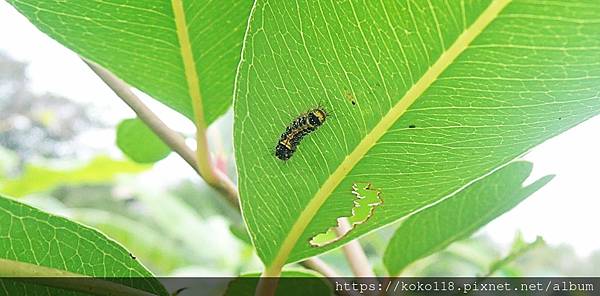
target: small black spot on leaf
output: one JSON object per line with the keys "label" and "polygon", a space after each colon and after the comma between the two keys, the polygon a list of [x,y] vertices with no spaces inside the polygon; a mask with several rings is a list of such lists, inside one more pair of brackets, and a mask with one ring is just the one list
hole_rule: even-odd
{"label": "small black spot on leaf", "polygon": [[413,124],[412,124],[408,126],[410,127],[408,128],[414,128],[417,126]]}
{"label": "small black spot on leaf", "polygon": [[356,102],[354,94],[350,91],[349,90],[345,90],[344,93],[344,95],[348,101],[350,101],[352,105],[356,105]]}

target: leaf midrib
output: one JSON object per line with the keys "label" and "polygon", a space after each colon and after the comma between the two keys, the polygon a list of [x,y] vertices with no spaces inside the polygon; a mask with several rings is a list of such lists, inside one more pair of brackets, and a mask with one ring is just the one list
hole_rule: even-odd
{"label": "leaf midrib", "polygon": [[438,59],[418,81],[411,87],[399,101],[361,141],[356,147],[340,164],[322,185],[310,200],[305,208],[300,214],[285,238],[273,261],[266,267],[263,276],[267,277],[278,276],[297,242],[318,211],[335,189],[354,167],[375,144],[428,88],[439,76],[497,16],[512,0],[494,0],[469,28],[465,30],[447,50],[442,53]]}
{"label": "leaf midrib", "polygon": [[189,35],[189,31],[182,0],[171,0],[177,36],[179,42],[182,61],[186,78],[188,90],[192,103],[196,133],[196,139],[197,143],[196,152],[198,170],[203,179],[210,184],[217,184],[220,182],[215,175],[212,168],[209,156],[210,152],[206,140],[206,132],[207,126],[204,113],[201,89],[195,60]]}
{"label": "leaf midrib", "polygon": [[32,283],[34,285],[48,286],[69,291],[76,291],[98,295],[116,295],[113,293],[124,296],[156,296],[156,294],[114,282],[81,274],[59,269],[13,260],[0,258],[0,277],[12,278],[17,281],[22,280],[24,284]]}
{"label": "leaf midrib", "polygon": [[204,117],[202,107],[202,101],[198,75],[193,54],[191,42],[189,36],[188,28],[183,5],[182,0],[172,0],[171,2],[174,15],[177,37],[179,42],[181,55],[189,94],[191,98],[196,121],[200,118],[200,122],[204,124]]}

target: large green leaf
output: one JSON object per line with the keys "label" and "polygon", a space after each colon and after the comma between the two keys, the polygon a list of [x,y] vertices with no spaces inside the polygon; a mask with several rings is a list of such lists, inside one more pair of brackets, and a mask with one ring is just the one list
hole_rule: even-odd
{"label": "large green leaf", "polygon": [[251,5],[251,0],[233,1],[215,1],[149,0],[139,1],[117,0],[7,0],[12,5],[42,31],[82,56],[105,67],[133,86],[138,88],[186,116],[193,119],[192,98],[194,92],[200,91],[203,98],[204,118],[208,124],[225,112],[231,103],[234,77],[239,58],[243,35]]}
{"label": "large green leaf", "polygon": [[[600,4],[596,1],[438,1],[318,1],[306,3],[258,0],[253,8],[236,87],[235,120],[235,141],[242,209],[252,238],[260,257],[267,266],[266,275],[276,274],[283,264],[319,254],[420,210],[451,195],[471,182],[524,153],[540,143],[597,114],[600,110]],[[310,247],[310,238],[334,225],[337,217],[348,216],[353,204],[352,184],[367,182],[380,191],[383,204],[378,206],[369,220],[358,226],[344,238],[324,247]],[[320,105],[330,114],[323,125],[304,139],[290,160],[284,162],[274,157],[274,148],[286,126],[300,113]]]}
{"label": "large green leaf", "polygon": [[553,177],[547,176],[525,187],[521,185],[530,174],[532,167],[531,163],[519,162],[510,164],[474,183],[457,194],[430,207],[410,217],[400,225],[391,240],[385,252],[384,263],[390,274],[396,275],[409,264],[444,248],[453,242],[467,237],[483,226],[512,208],[550,181]]}
{"label": "large green leaf", "polygon": [[[0,196],[0,243],[0,260],[4,260],[0,266],[1,273],[5,276],[16,270],[24,271],[21,275],[57,276],[64,273],[86,276],[109,278],[113,281],[160,295],[168,294],[160,282],[124,248],[97,231],[66,219],[49,214],[15,201]],[[19,290],[22,286],[15,285],[10,287]],[[126,279],[135,277],[143,279]],[[12,295],[18,295],[14,290]]]}

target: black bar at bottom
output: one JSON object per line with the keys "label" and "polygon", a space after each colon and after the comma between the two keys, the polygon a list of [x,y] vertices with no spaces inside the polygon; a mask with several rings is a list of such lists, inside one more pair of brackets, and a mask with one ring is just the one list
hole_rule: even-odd
{"label": "black bar at bottom", "polygon": [[[277,284],[277,295],[294,296],[331,295],[347,295],[351,296],[368,295],[386,296],[407,295],[600,295],[600,277],[509,277],[476,278],[462,277],[396,278],[381,277],[377,278],[306,278],[281,278],[271,281]],[[71,295],[75,296],[86,295],[129,295],[134,296],[168,295],[187,296],[210,295],[245,296],[255,295],[255,289],[260,278],[248,277],[228,278],[224,277],[190,278],[165,277],[160,278],[0,278],[0,295],[14,296],[43,295]]]}

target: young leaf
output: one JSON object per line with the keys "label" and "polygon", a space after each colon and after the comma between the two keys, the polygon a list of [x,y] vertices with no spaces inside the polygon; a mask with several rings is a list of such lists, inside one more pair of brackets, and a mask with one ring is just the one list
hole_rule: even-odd
{"label": "young leaf", "polygon": [[[251,4],[250,0],[234,1],[226,5],[220,1],[147,0],[143,1],[111,0],[70,1],[58,0],[7,0],[14,7],[42,31],[85,58],[100,64],[128,83],[190,118],[194,117],[192,106],[192,93],[201,91],[205,122],[210,123],[227,110],[231,103],[234,77],[239,58],[243,34]],[[182,9],[175,12],[175,6]]]}
{"label": "young leaf", "polygon": [[541,236],[537,236],[535,240],[529,243],[523,240],[522,236],[519,231],[516,236],[512,246],[507,255],[492,262],[487,273],[481,276],[483,278],[487,278],[494,275],[496,272],[500,271],[508,265],[522,257],[528,252],[545,245],[545,241]]}
{"label": "young leaf", "polygon": [[[600,24],[600,6],[598,2],[514,1],[360,1],[299,3],[287,1],[259,1],[252,10],[236,87],[235,120],[235,141],[241,203],[247,225],[259,256],[267,267],[265,275],[275,275],[284,264],[319,254],[422,209],[456,192],[466,185],[519,156],[540,143],[597,114],[600,110]],[[352,207],[352,183],[368,182],[380,191],[383,202],[369,219],[340,240],[323,247],[311,247],[308,239],[334,225],[338,217],[347,216]],[[319,105],[329,114],[323,124],[304,138],[291,158],[284,162],[274,157],[274,149],[287,125],[300,114]]]}
{"label": "young leaf", "polygon": [[137,118],[124,120],[117,126],[117,137],[116,142],[121,151],[135,162],[142,163],[153,163],[163,159],[169,155],[171,150],[144,122]]}
{"label": "young leaf", "polygon": [[478,229],[514,207],[551,180],[551,176],[545,177],[524,188],[522,184],[529,175],[532,169],[532,164],[525,162],[516,162],[508,165],[472,184],[455,195],[415,214],[402,223],[393,236],[385,252],[384,263],[390,274],[397,275],[410,263],[441,250],[456,241],[468,237]]}
{"label": "young leaf", "polygon": [[[66,219],[43,212],[31,207],[4,197],[0,196],[0,237],[5,238],[0,240],[0,270],[4,276],[15,270],[22,270],[25,275],[48,276],[59,276],[65,274],[75,274],[85,276],[108,278],[112,281],[159,295],[168,295],[161,283],[140,263],[124,248],[97,231]],[[126,277],[137,277],[141,279],[127,281]],[[23,287],[15,285],[13,289],[23,289]]]}

